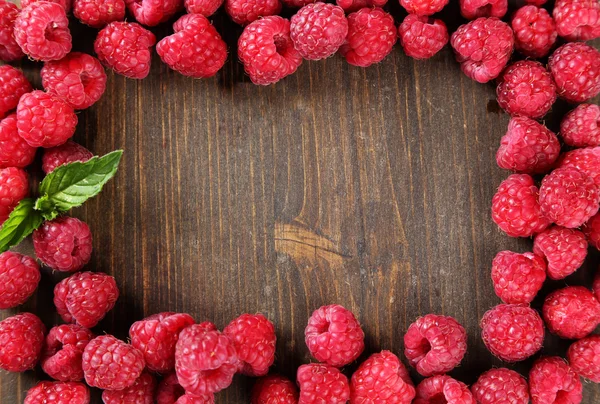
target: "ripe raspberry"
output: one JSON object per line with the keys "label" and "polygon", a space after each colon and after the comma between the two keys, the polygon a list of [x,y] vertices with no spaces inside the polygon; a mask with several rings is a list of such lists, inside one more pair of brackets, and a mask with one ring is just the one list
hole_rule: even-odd
{"label": "ripe raspberry", "polygon": [[502,18],[506,13],[508,9],[508,0],[459,0],[462,17],[471,20],[482,17],[493,17]]}
{"label": "ripe raspberry", "polygon": [[88,388],[83,383],[71,382],[56,382],[42,381],[28,391],[23,404],[38,404],[42,403],[63,404],[90,404],[90,393]]}
{"label": "ripe raspberry", "polygon": [[513,16],[511,22],[511,28],[513,29],[515,38],[515,48],[524,55],[533,58],[540,58],[546,56],[556,41],[557,36],[556,27],[554,21],[548,12],[544,9],[532,5],[528,5],[518,9]]}
{"label": "ripe raspberry", "polygon": [[410,325],[404,337],[405,354],[411,366],[415,367],[420,375],[429,376],[448,372],[460,364],[467,350],[467,335],[465,330],[454,318],[440,315],[429,314],[419,318]]}
{"label": "ripe raspberry", "polygon": [[41,362],[42,368],[49,376],[56,380],[63,381],[79,381],[83,380],[84,376],[82,368],[82,355],[85,347],[94,336],[92,332],[85,328],[75,324],[64,324],[52,328],[46,337],[44,349],[43,348]]}
{"label": "ripe raspberry", "polygon": [[[47,1],[49,2],[58,4],[64,8],[67,14],[71,10],[72,4],[72,0],[44,0],[42,1]],[[42,0],[21,0],[21,8],[23,9],[29,6],[29,5]]]}
{"label": "ripe raspberry", "polygon": [[364,8],[348,15],[348,34],[345,42],[340,48],[340,53],[346,58],[347,62],[354,66],[365,67],[381,62],[392,50],[397,38],[393,17],[380,8]]}
{"label": "ripe raspberry", "polygon": [[94,49],[99,59],[103,64],[112,69],[117,73],[129,78],[142,79],[148,75],[150,70],[151,56],[151,48],[156,42],[156,38],[154,34],[135,23],[119,22],[114,22],[109,24],[99,32],[94,44]]}
{"label": "ripe raspberry", "polygon": [[567,354],[568,361],[572,369],[581,376],[595,383],[600,383],[600,335],[591,335],[573,343],[569,348]]}
{"label": "ripe raspberry", "polygon": [[20,47],[17,43],[14,36],[14,23],[20,11],[16,4],[2,0],[0,2],[0,60],[7,62],[11,62],[16,61],[22,58],[24,54]]}
{"label": "ripe raspberry", "polygon": [[89,262],[92,251],[92,236],[87,224],[75,218],[64,216],[51,221],[47,221],[33,233],[33,240],[36,256],[41,260],[43,264],[55,270],[66,272],[72,272],[80,270]]}
{"label": "ripe raspberry", "polygon": [[484,343],[490,352],[502,360],[508,362],[514,362],[521,361],[533,355],[541,348],[544,338],[544,325],[542,319],[535,310],[524,304],[500,304],[486,312],[481,320],[482,338]]}
{"label": "ripe raspberry", "polygon": [[410,404],[415,396],[415,389],[409,375],[407,370],[399,360],[397,356],[387,350],[371,355],[366,361],[362,363],[352,376],[350,387],[350,403],[377,403],[400,404]]}
{"label": "ripe raspberry", "polygon": [[559,160],[558,168],[565,168],[569,167],[574,168],[585,174],[594,180],[595,184],[600,188],[600,147],[590,147],[588,148],[578,149],[567,152],[562,155]]}
{"label": "ripe raspberry", "polygon": [[156,380],[151,374],[144,372],[140,377],[136,379],[133,385],[122,390],[115,391],[105,390],[102,394],[102,399],[104,404],[154,404],[154,395],[156,388]]}
{"label": "ripe raspberry", "polygon": [[74,16],[82,23],[95,28],[101,28],[112,22],[121,21],[125,18],[125,8],[126,8],[124,0],[74,0],[73,9]]}
{"label": "ripe raspberry", "polygon": [[186,393],[178,399],[175,404],[214,404],[214,395],[212,394],[199,396],[193,395],[189,393]]}
{"label": "ripe raspberry", "polygon": [[94,327],[114,306],[119,294],[114,278],[103,273],[82,272],[73,275],[57,284],[54,290],[54,304],[56,305],[58,313],[65,322],[72,323],[74,322],[85,327],[90,328]]}
{"label": "ripe raspberry", "polygon": [[0,254],[0,309],[5,309],[12,308],[24,303],[35,291],[41,278],[39,266],[35,260],[30,257],[22,255],[15,252],[7,251]]}
{"label": "ripe raspberry", "polygon": [[224,0],[185,0],[184,3],[186,11],[190,14],[200,14],[208,17],[214,14],[219,8],[223,4]]}
{"label": "ripe raspberry", "polygon": [[546,265],[543,258],[531,253],[520,254],[509,251],[501,251],[495,257],[492,263],[492,268],[491,275],[496,295],[505,303],[514,304],[528,304],[533,300],[542,287],[546,277]]}
{"label": "ripe raspberry", "polygon": [[174,14],[183,9],[183,0],[125,0],[126,6],[138,23],[148,26],[155,26],[170,19]]}
{"label": "ripe raspberry", "polygon": [[35,90],[22,96],[17,107],[17,126],[19,135],[32,147],[52,147],[60,145],[64,143],[73,136],[78,120],[73,108],[63,100],[55,95],[49,94],[39,90]]}
{"label": "ripe raspberry", "polygon": [[413,14],[417,16],[429,16],[439,12],[449,3],[449,0],[400,0],[400,4],[404,7],[409,14]]}
{"label": "ripe raspberry", "polygon": [[32,91],[32,86],[21,71],[9,65],[2,65],[0,68],[0,118],[3,118],[8,113],[16,108],[22,95],[31,91]]}
{"label": "ripe raspberry", "polygon": [[550,56],[548,64],[556,85],[558,95],[570,102],[584,102],[600,93],[600,52],[592,47],[582,43],[567,43],[559,48]]}
{"label": "ripe raspberry", "polygon": [[475,404],[475,400],[472,395],[469,389],[465,384],[446,375],[438,375],[423,380],[416,388],[416,397],[412,404],[432,404],[440,402],[450,404]]}
{"label": "ripe raspberry", "polygon": [[37,149],[28,145],[18,134],[16,113],[12,113],[1,121],[0,122],[0,168],[16,167],[23,168],[27,166],[33,162]]}
{"label": "ripe raspberry", "polygon": [[529,404],[529,388],[526,380],[518,373],[512,370],[504,368],[492,369],[482,374],[471,388],[472,393],[477,403],[484,404]]}
{"label": "ripe raspberry", "polygon": [[275,83],[281,79],[295,72],[302,62],[302,57],[294,47],[290,35],[290,21],[277,16],[263,18],[252,23],[245,28],[238,41],[238,56],[253,83],[261,85],[267,85]]}
{"label": "ripe raspberry", "polygon": [[162,39],[156,46],[157,52],[163,61],[172,69],[184,75],[196,78],[206,78],[215,75],[224,64],[227,58],[227,46],[209,20],[201,14],[186,14],[174,23],[174,29],[175,33]]}
{"label": "ripe raspberry", "polygon": [[175,352],[175,366],[178,380],[181,385],[188,393],[197,395],[212,394],[227,388],[231,383],[234,375],[238,369],[239,363],[235,347],[232,341],[226,336],[215,330],[211,330],[204,323],[187,327],[180,333]]}
{"label": "ripe raspberry", "polygon": [[41,70],[42,83],[46,91],[51,94],[54,94],[63,99],[75,109],[86,109],[98,101],[104,92],[107,78],[105,71],[98,59],[90,55],[78,52],[74,52],[59,61],[47,62]]}
{"label": "ripe raspberry", "polygon": [[600,37],[600,3],[596,0],[564,0],[556,2],[553,11],[553,16],[556,22],[557,31],[560,36],[570,41],[585,41],[595,39]]}
{"label": "ripe raspberry", "polygon": [[24,53],[33,59],[43,61],[58,60],[63,58],[71,51],[72,41],[65,10],[61,5],[47,1],[40,1],[31,4],[23,9],[16,18],[14,24],[14,37]]}
{"label": "ripe raspberry", "polygon": [[411,14],[409,14],[400,25],[398,29],[399,38],[404,51],[407,55],[416,59],[428,59],[438,53],[449,41],[449,36],[447,28],[441,19],[433,19],[429,17],[421,17]]}
{"label": "ripe raspberry", "polygon": [[47,149],[45,149],[42,158],[42,170],[47,174],[56,169],[56,168],[65,164],[77,161],[83,162],[87,161],[93,157],[93,154],[86,148],[72,141],[68,141],[62,145]]}
{"label": "ripe raspberry", "polygon": [[225,10],[232,20],[239,25],[247,25],[254,21],[258,20],[260,17],[273,16],[278,15],[282,7],[279,0],[264,0],[260,1],[256,0],[225,0]]}
{"label": "ripe raspberry", "polygon": [[[336,0],[336,4],[341,7],[346,13],[354,12],[366,7],[372,8],[377,7],[382,7],[386,5],[388,0]],[[282,0],[284,4],[290,6],[290,3],[300,3],[304,1],[306,4],[299,5],[298,7],[314,2],[314,0]]]}
{"label": "ripe raspberry", "polygon": [[288,379],[282,376],[276,375],[268,375],[258,380],[254,386],[252,392],[250,404],[296,404],[298,401],[298,392],[296,386]]}
{"label": "ripe raspberry", "polygon": [[0,321],[0,368],[10,372],[22,372],[34,368],[40,357],[44,341],[45,327],[39,318],[33,314],[29,313],[21,313]]}
{"label": "ripe raspberry", "polygon": [[567,114],[563,119],[560,126],[560,133],[565,143],[571,146],[579,147],[600,146],[600,107],[593,104],[581,104]]}
{"label": "ripe raspberry", "polygon": [[582,400],[582,386],[579,377],[563,359],[555,356],[556,357],[543,357],[535,361],[529,373],[529,383],[531,399],[534,404],[557,403],[580,403]]}
{"label": "ripe raspberry", "polygon": [[550,221],[546,217],[542,215],[538,200],[538,189],[535,185],[532,177],[526,174],[513,174],[501,183],[497,191],[492,200],[492,218],[502,231],[512,237],[529,237],[542,231],[550,225]]}
{"label": "ripe raspberry", "polygon": [[581,286],[570,286],[555,291],[548,295],[545,300],[542,311],[545,323],[550,331],[562,338],[571,339],[580,339],[586,336],[592,332],[600,322],[600,303],[589,289]]}
{"label": "ripe raspberry", "polygon": [[316,404],[320,403],[335,404],[347,403],[350,397],[350,389],[347,377],[336,368],[328,365],[312,363],[300,366],[297,372],[297,383],[300,389],[298,404]]}
{"label": "ripe raspberry", "polygon": [[549,277],[555,280],[562,279],[576,271],[583,263],[587,255],[587,243],[585,235],[580,230],[569,229],[558,226],[554,226],[535,236],[533,250],[535,254],[545,259],[547,263],[547,272]]}
{"label": "ripe raspberry", "polygon": [[0,169],[0,225],[6,221],[12,211],[19,203],[23,199],[28,196],[29,190],[28,176],[25,171],[19,168],[9,167],[10,168]]}
{"label": "ripe raspberry", "polygon": [[496,78],[502,71],[506,65],[512,53],[514,40],[511,28],[505,23],[496,18],[480,18],[460,26],[451,36],[451,45],[455,52],[457,61],[461,64],[461,70],[469,77],[477,82],[484,83]]}
{"label": "ripe raspberry", "polygon": [[185,394],[185,390],[181,387],[178,381],[175,373],[174,372],[164,377],[164,378],[159,384],[157,388],[156,399],[156,404],[175,404],[178,398],[179,398]]}

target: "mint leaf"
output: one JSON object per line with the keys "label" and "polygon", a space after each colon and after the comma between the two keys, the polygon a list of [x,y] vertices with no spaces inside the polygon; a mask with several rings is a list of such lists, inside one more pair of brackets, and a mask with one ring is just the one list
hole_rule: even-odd
{"label": "mint leaf", "polygon": [[44,220],[41,213],[34,210],[34,200],[30,198],[23,199],[11,213],[9,217],[4,223],[0,229],[0,253],[9,249],[10,247],[18,244],[42,224]]}

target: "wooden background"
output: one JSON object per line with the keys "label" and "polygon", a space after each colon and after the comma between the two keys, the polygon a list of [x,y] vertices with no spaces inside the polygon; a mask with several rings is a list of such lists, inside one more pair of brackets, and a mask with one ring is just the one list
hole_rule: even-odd
{"label": "wooden background", "polygon": [[[212,80],[191,80],[169,70],[155,54],[149,78],[139,82],[110,73],[105,95],[94,107],[80,113],[76,139],[98,155],[120,148],[126,150],[119,173],[101,195],[73,213],[89,224],[94,236],[94,254],[87,270],[105,271],[115,277],[122,293],[116,307],[95,330],[126,338],[130,323],[160,311],[190,312],[197,321],[211,320],[221,327],[243,312],[261,312],[275,323],[278,338],[275,370],[293,378],[297,367],[311,360],[303,340],[303,331],[310,313],[321,305],[340,303],[355,312],[366,332],[366,355],[388,348],[403,358],[403,334],[417,317],[431,312],[453,316],[469,330],[469,350],[463,363],[450,374],[469,384],[482,372],[494,366],[506,366],[488,352],[480,339],[478,321],[486,310],[500,302],[493,291],[489,273],[491,260],[498,251],[506,249],[522,252],[531,249],[531,241],[511,239],[500,232],[490,218],[490,201],[499,183],[509,174],[495,166],[495,153],[510,118],[496,107],[494,84],[481,85],[463,76],[448,47],[430,61],[415,61],[405,56],[398,44],[385,62],[367,69],[353,67],[337,56],[321,62],[304,62],[296,74],[269,88],[251,85],[236,57],[235,41],[241,30],[218,15],[215,23],[230,45],[230,57],[224,69]],[[48,328],[59,321],[52,303],[52,287],[65,276],[45,270],[38,294],[21,309],[40,313]],[[44,375],[40,370],[19,375],[1,374],[0,403],[21,403],[28,388]],[[591,250],[587,265],[576,274],[560,282],[548,282],[535,307],[552,288],[575,284],[590,284],[599,254]],[[217,403],[248,403],[252,380],[237,376],[232,387],[217,395]],[[75,49],[89,52],[95,31],[77,26]],[[542,353],[564,355],[569,343],[548,335]],[[462,22],[454,1],[443,13],[452,31]],[[558,102],[546,122],[554,131],[568,106]],[[600,403],[600,388],[586,383],[584,403]],[[27,62],[22,67],[39,87],[39,64]],[[405,16],[397,4],[389,5],[398,22]],[[532,360],[509,367],[527,373]],[[169,32],[168,25],[153,29],[160,38]],[[348,376],[356,368],[354,364],[346,369]],[[2,319],[16,312],[3,311]],[[93,403],[101,403],[97,391]]]}

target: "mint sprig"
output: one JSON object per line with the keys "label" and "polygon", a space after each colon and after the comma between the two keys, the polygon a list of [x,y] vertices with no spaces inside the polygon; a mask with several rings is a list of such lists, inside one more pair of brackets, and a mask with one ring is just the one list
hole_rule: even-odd
{"label": "mint sprig", "polygon": [[0,229],[0,253],[4,252],[13,246],[18,244],[29,235],[43,223],[44,219],[41,212],[34,210],[34,199],[28,198],[22,200],[11,213]]}

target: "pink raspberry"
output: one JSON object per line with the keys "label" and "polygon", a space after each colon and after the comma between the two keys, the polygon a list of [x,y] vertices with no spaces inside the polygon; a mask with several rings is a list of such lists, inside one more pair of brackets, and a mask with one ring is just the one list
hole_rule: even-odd
{"label": "pink raspberry", "polygon": [[483,84],[499,76],[506,65],[512,53],[514,40],[512,30],[508,25],[497,18],[479,18],[461,26],[451,35],[451,45],[455,52],[457,61],[461,64],[461,70],[470,78]]}
{"label": "pink raspberry", "polygon": [[581,286],[570,286],[555,291],[548,295],[545,300],[542,311],[545,323],[550,331],[562,338],[571,339],[580,339],[586,336],[592,332],[600,322],[600,303],[589,289]]}
{"label": "pink raspberry", "polygon": [[484,404],[529,404],[529,387],[526,380],[518,373],[512,370],[504,368],[492,369],[482,374],[471,388],[472,393],[477,403]]}
{"label": "pink raspberry", "polygon": [[600,147],[588,147],[590,148],[577,149],[567,152],[561,155],[558,166],[560,168],[565,168],[570,167],[578,170],[593,179],[595,184],[600,188]]}
{"label": "pink raspberry", "polygon": [[432,404],[440,402],[450,404],[475,404],[475,400],[472,395],[469,389],[465,384],[446,375],[438,375],[423,380],[416,388],[416,397],[412,404]]}
{"label": "pink raspberry", "polygon": [[54,290],[54,303],[57,308],[58,313],[65,322],[72,323],[74,322],[85,327],[90,328],[94,327],[113,307],[119,295],[119,291],[114,278],[103,273],[82,272],[73,275],[57,284]]}
{"label": "pink raspberry", "polygon": [[496,295],[505,303],[514,304],[528,304],[533,300],[542,287],[546,277],[546,265],[543,258],[531,253],[520,254],[509,251],[501,251],[493,258],[491,275]]}
{"label": "pink raspberry", "polygon": [[156,404],[175,404],[178,398],[179,398],[185,394],[185,390],[181,387],[178,381],[175,373],[173,372],[164,377],[162,381],[158,384],[156,395]]}
{"label": "pink raspberry", "polygon": [[14,23],[20,11],[16,4],[2,0],[0,2],[0,60],[7,62],[11,62],[19,60],[24,56],[24,54],[14,37]]}
{"label": "pink raspberry", "polygon": [[290,35],[290,21],[277,16],[261,18],[247,26],[242,33],[238,41],[238,56],[253,83],[261,85],[267,85],[272,84],[295,72],[302,62],[302,57],[294,47]]}
{"label": "pink raspberry", "polygon": [[225,10],[232,20],[239,25],[247,25],[259,19],[260,17],[273,16],[277,15],[281,10],[282,6],[279,0],[225,0]]}
{"label": "pink raspberry", "polygon": [[33,314],[29,313],[21,313],[0,321],[0,369],[12,372],[23,372],[27,370],[33,369],[39,360],[44,341],[45,327],[39,318]]}
{"label": "pink raspberry", "polygon": [[42,381],[28,391],[23,404],[38,404],[42,403],[63,404],[90,404],[90,393],[88,388],[83,383],[73,382],[56,382]]}
{"label": "pink raspberry", "polygon": [[553,16],[556,22],[557,31],[560,36],[570,41],[585,41],[595,39],[600,37],[600,3],[596,0],[561,0],[556,2],[553,11]]}
{"label": "pink raspberry", "polygon": [[555,356],[556,357],[543,357],[535,361],[529,373],[529,385],[531,398],[534,404],[549,404],[554,403],[558,404],[579,403],[582,401],[582,386],[579,377],[563,359]]}
{"label": "pink raspberry", "polygon": [[348,31],[348,21],[345,16],[344,11],[341,7],[325,3],[319,2],[304,6],[291,18],[290,35],[295,48],[303,58],[310,60],[320,60],[331,56],[336,53],[339,48],[345,41]]}
{"label": "pink raspberry", "polygon": [[19,203],[23,199],[29,195],[29,183],[27,174],[23,169],[12,167],[8,168],[0,169],[0,225],[6,221],[13,210]]}
{"label": "pink raspberry", "polygon": [[37,148],[31,146],[23,139],[18,135],[17,122],[17,118],[15,113],[9,115],[0,122],[0,168],[16,167],[23,168],[31,164],[34,160]]}
{"label": "pink raspberry", "polygon": [[258,380],[252,390],[250,404],[297,404],[298,400],[298,392],[296,386],[288,379],[282,376],[276,375],[268,375]]}
{"label": "pink raspberry", "polygon": [[156,380],[151,374],[144,372],[141,376],[136,379],[133,385],[122,390],[113,391],[109,390],[105,390],[102,394],[102,399],[104,404],[154,404],[154,395],[156,388]]}
{"label": "pink raspberry", "polygon": [[6,309],[15,307],[24,303],[35,292],[41,277],[38,263],[30,257],[22,255],[15,252],[7,251],[0,254],[0,309]]}
{"label": "pink raspberry", "polygon": [[47,149],[45,149],[42,158],[42,168],[45,174],[47,174],[53,171],[58,167],[66,164],[78,161],[83,162],[87,161],[93,157],[93,154],[86,148],[72,141],[68,141],[62,145]]}
{"label": "pink raspberry", "polygon": [[39,1],[31,4],[23,9],[16,18],[14,24],[14,38],[21,48],[23,52],[33,59],[43,61],[58,60],[63,58],[71,51],[72,41],[65,10],[61,5],[47,1]]}
{"label": "pink raspberry", "polygon": [[[71,10],[72,6],[72,0],[44,0],[42,1],[47,1],[49,2],[58,4],[64,8],[67,14]],[[38,2],[43,0],[21,0],[21,8],[23,9],[27,7],[31,4]]]}
{"label": "pink raspberry", "polygon": [[101,28],[112,22],[121,21],[125,18],[125,8],[126,8],[124,0],[74,0],[73,11],[74,16],[82,23],[95,28]]}
{"label": "pink raspberry", "polygon": [[595,383],[600,383],[600,335],[591,335],[573,343],[569,348],[567,354],[568,361],[572,369],[581,376]]}
{"label": "pink raspberry", "polygon": [[529,237],[544,230],[550,225],[550,221],[542,214],[538,200],[538,189],[535,185],[533,178],[529,175],[525,174],[513,174],[501,183],[497,191],[492,200],[492,218],[502,231],[512,237]]}
{"label": "pink raspberry", "polygon": [[533,58],[540,58],[546,56],[556,41],[557,36],[556,27],[554,21],[548,12],[544,9],[532,5],[528,5],[518,9],[514,14],[511,21],[511,28],[513,29],[515,38],[515,48],[524,55]]}
{"label": "pink raspberry", "polygon": [[112,69],[117,73],[129,78],[140,79],[144,78],[149,74],[151,61],[151,48],[156,42],[156,38],[154,34],[135,23],[119,22],[112,22],[99,32],[94,44],[94,49],[99,59],[103,64]]}
{"label": "pink raspberry", "polygon": [[452,317],[431,314],[419,318],[410,325],[404,337],[404,353],[411,366],[415,367],[420,375],[429,376],[448,372],[460,364],[467,350],[467,335],[465,329]]}
{"label": "pink raspberry", "polygon": [[407,370],[396,355],[388,351],[384,351],[372,355],[362,363],[352,376],[350,386],[350,403],[377,403],[400,404],[410,404],[415,396],[415,388]]}
{"label": "pink raspberry", "polygon": [[185,0],[184,3],[186,11],[190,14],[200,14],[208,17],[214,14],[219,8],[223,4],[224,0]]}
{"label": "pink raspberry", "polygon": [[427,59],[432,57],[440,51],[449,41],[449,36],[447,28],[442,20],[423,16],[423,18],[413,14],[409,14],[400,25],[398,29],[399,38],[404,51],[407,55],[416,59]]}
{"label": "pink raspberry", "polygon": [[[377,7],[382,7],[387,4],[387,0],[336,0],[336,4],[344,9],[346,13],[354,12],[366,7],[372,8]],[[315,1],[313,0],[282,0],[284,4],[290,6],[290,3],[302,3],[300,2],[312,3]],[[307,4],[303,4],[298,6],[299,7]]]}
{"label": "pink raspberry", "polygon": [[85,328],[75,324],[64,324],[52,328],[46,337],[44,349],[42,353],[41,365],[44,372],[54,379],[61,381],[79,381],[83,380],[84,376],[82,368],[82,356],[84,350],[87,345],[94,337],[93,333]]}
{"label": "pink raspberry", "polygon": [[449,3],[449,0],[400,0],[400,4],[404,7],[409,14],[413,14],[417,16],[429,16],[439,12]]}
{"label": "pink raspberry", "polygon": [[570,102],[584,102],[594,97],[600,93],[600,52],[594,48],[583,43],[567,43],[559,48],[550,56],[548,64],[556,85],[558,95]]}
{"label": "pink raspberry", "polygon": [[328,365],[312,363],[300,366],[297,372],[297,383],[300,389],[298,404],[317,404],[321,403],[334,404],[340,404],[347,403],[350,397],[350,389],[347,377],[336,368]]}
{"label": "pink raspberry", "polygon": [[547,263],[547,272],[549,277],[555,280],[562,279],[576,271],[583,263],[587,255],[587,243],[585,235],[580,230],[569,229],[558,226],[554,226],[536,235],[534,242],[533,250],[535,254],[545,259]]}
{"label": "pink raspberry", "polygon": [[508,0],[459,0],[462,17],[471,20],[482,17],[493,17],[502,18],[506,13],[508,9]]}
{"label": "pink raspberry", "polygon": [[74,272],[83,268],[90,261],[92,250],[92,236],[87,224],[78,219],[66,216],[63,216],[51,221],[47,221],[33,233],[33,240],[36,256],[47,266],[55,270],[66,272]]}
{"label": "pink raspberry", "polygon": [[2,65],[0,68],[0,118],[3,118],[8,113],[16,108],[22,95],[32,91],[32,86],[21,71],[9,65]]}
{"label": "pink raspberry", "polygon": [[600,146],[600,107],[593,104],[581,104],[567,114],[563,119],[560,126],[560,133],[565,143],[571,146],[579,147]]}
{"label": "pink raspberry", "polygon": [[170,19],[175,14],[183,8],[183,0],[125,0],[126,6],[138,23],[148,26],[155,26]]}
{"label": "pink raspberry", "polygon": [[544,339],[544,324],[538,313],[527,305],[521,304],[499,304],[485,313],[480,324],[483,342],[493,355],[506,362],[516,362],[524,360],[539,351]]}

